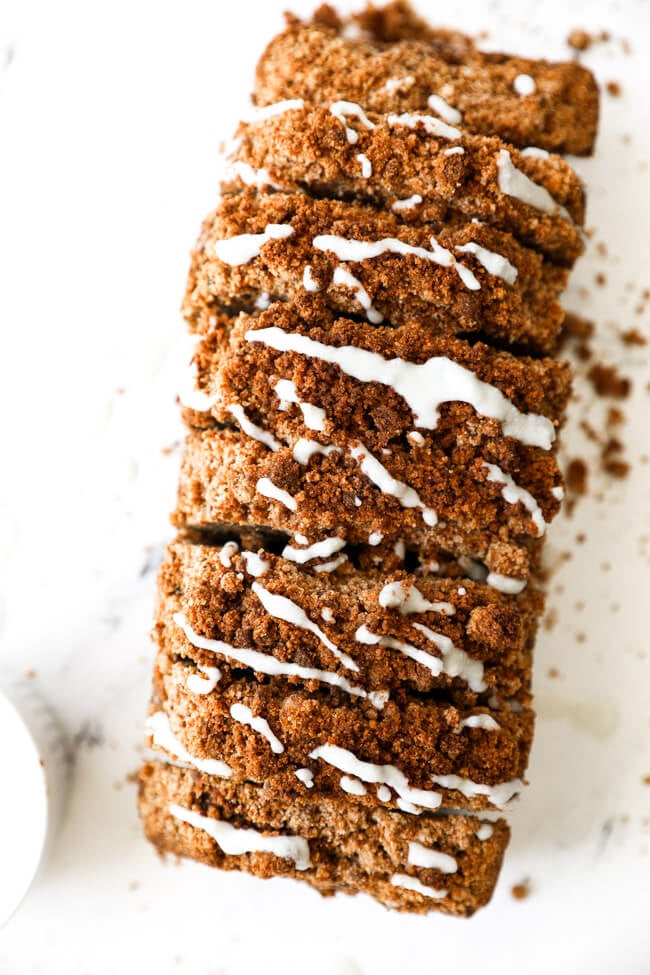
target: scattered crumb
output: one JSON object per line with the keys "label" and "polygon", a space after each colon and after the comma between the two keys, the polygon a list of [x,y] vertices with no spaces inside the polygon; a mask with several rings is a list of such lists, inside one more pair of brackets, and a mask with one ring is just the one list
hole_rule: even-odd
{"label": "scattered crumb", "polygon": [[25,673],[25,677],[28,679],[33,679],[35,678],[37,673],[35,669],[31,668],[28,668]]}
{"label": "scattered crumb", "polygon": [[586,541],[586,534],[583,532],[581,532],[576,535],[576,539],[575,539],[577,544],[584,544]]}
{"label": "scattered crumb", "polygon": [[607,282],[606,275],[602,272],[598,272],[595,276],[594,280],[597,285],[603,287]]}
{"label": "scattered crumb", "polygon": [[595,327],[593,321],[589,320],[568,311],[565,317],[562,328],[563,332],[568,336],[574,338],[585,339],[589,338],[593,335]]}
{"label": "scattered crumb", "polygon": [[650,786],[650,773],[649,775],[645,775],[642,779],[643,784],[646,785]]}
{"label": "scattered crumb", "polygon": [[631,328],[620,333],[620,337],[623,343],[628,346],[644,346],[648,344],[647,338],[636,328]]}
{"label": "scattered crumb", "polygon": [[167,446],[161,448],[161,455],[168,456],[172,454],[177,450],[180,445],[180,441],[175,441]]}
{"label": "scattered crumb", "polygon": [[608,410],[606,420],[607,427],[614,427],[623,424],[625,420],[625,415],[620,408],[611,406]]}
{"label": "scattered crumb", "polygon": [[587,377],[592,384],[597,394],[604,397],[606,396],[619,399],[624,399],[629,395],[631,388],[631,381],[627,378],[620,375],[616,367],[595,363],[587,373]]}
{"label": "scattered crumb", "polygon": [[586,51],[594,42],[594,38],[583,29],[576,28],[570,32],[566,39],[566,43],[572,48],[577,51]]}
{"label": "scattered crumb", "polygon": [[138,784],[139,780],[139,769],[129,772],[125,777],[125,781],[131,784]]}
{"label": "scattered crumb", "polygon": [[140,885],[138,881],[131,881],[128,886],[129,891],[135,891],[139,889]]}
{"label": "scattered crumb", "polygon": [[630,464],[622,458],[624,448],[622,442],[616,438],[612,437],[604,445],[601,452],[601,467],[607,473],[618,478],[624,478],[629,474],[630,468]]}
{"label": "scattered crumb", "polygon": [[579,458],[574,458],[569,462],[566,473],[566,481],[569,491],[574,494],[581,496],[587,494],[588,467],[584,460]]}
{"label": "scattered crumb", "polygon": [[552,679],[556,679],[560,677],[560,673],[559,669],[555,667],[550,667],[547,673],[547,676]]}
{"label": "scattered crumb", "polygon": [[608,94],[614,97],[620,97],[622,93],[622,88],[619,82],[615,81],[608,81],[606,84],[606,89]]}
{"label": "scattered crumb", "polygon": [[521,882],[512,886],[511,891],[512,897],[517,900],[524,900],[530,895],[531,891],[530,880],[527,878]]}
{"label": "scattered crumb", "polygon": [[557,610],[553,606],[546,614],[543,621],[543,625],[545,630],[549,632],[553,630],[557,622],[558,616]]}

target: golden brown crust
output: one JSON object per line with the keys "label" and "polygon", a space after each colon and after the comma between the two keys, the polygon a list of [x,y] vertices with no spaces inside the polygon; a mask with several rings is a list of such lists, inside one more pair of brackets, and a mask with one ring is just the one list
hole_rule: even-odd
{"label": "golden brown crust", "polygon": [[[417,39],[417,31],[410,32],[407,39],[384,43],[361,39],[349,39],[333,29],[312,23],[294,23],[270,42],[258,64],[254,91],[257,104],[268,105],[284,99],[301,98],[321,106],[342,99],[359,103],[366,110],[378,112],[427,111],[429,95],[438,94],[462,114],[462,126],[469,131],[489,135],[494,134],[518,147],[537,146],[551,151],[587,155],[593,151],[598,121],[598,88],[591,72],[576,62],[553,63],[501,54],[482,53],[469,46],[463,51],[458,44],[455,51]],[[518,95],[513,86],[517,76],[524,74],[534,78],[535,92],[525,96]],[[394,89],[386,82],[410,77],[414,81]]]}
{"label": "golden brown crust", "polygon": [[[509,831],[503,819],[487,825],[474,818],[462,816],[444,817],[425,814],[417,817],[330,798],[311,797],[306,789],[287,806],[270,787],[215,779],[195,771],[149,762],[141,769],[139,803],[147,837],[162,851],[190,857],[222,869],[243,869],[262,878],[279,875],[305,880],[322,894],[367,892],[391,909],[420,913],[436,910],[467,917],[489,900],[497,878]],[[268,836],[297,835],[309,844],[310,869],[298,871],[292,859],[262,852],[227,855],[205,830],[188,824],[169,811],[171,806],[179,806],[202,817],[228,822],[240,829],[254,829]],[[409,863],[409,845],[413,841],[456,860],[456,869],[451,873],[443,873],[438,869],[416,867]],[[444,898],[434,898],[391,884],[391,878],[404,873],[428,887],[448,891]],[[484,840],[477,836],[482,824],[489,834]]]}

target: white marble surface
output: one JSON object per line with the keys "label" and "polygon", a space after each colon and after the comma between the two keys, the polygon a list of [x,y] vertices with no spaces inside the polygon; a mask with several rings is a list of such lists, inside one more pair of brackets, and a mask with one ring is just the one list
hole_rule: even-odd
{"label": "white marble surface", "polygon": [[[179,431],[173,402],[180,302],[189,252],[201,218],[214,202],[217,143],[241,109],[256,55],[278,24],[283,2],[177,2],[5,2],[0,9],[0,265],[0,410],[4,456],[0,481],[0,668],[14,676],[36,671],[31,679],[57,710],[73,742],[76,770],[63,832],[41,882],[0,936],[0,974],[103,975],[116,972],[197,973],[300,972],[381,975],[400,970],[508,973],[517,971],[637,975],[650,971],[650,787],[641,780],[650,773],[650,565],[649,468],[639,458],[650,451],[647,348],[623,348],[611,323],[650,331],[650,305],[635,315],[640,292],[649,285],[650,44],[647,3],[565,0],[544,3],[470,0],[443,11],[447,23],[490,32],[487,44],[550,56],[567,56],[564,40],[571,26],[611,30],[613,40],[584,56],[602,81],[621,81],[622,98],[605,97],[598,158],[578,163],[591,188],[590,222],[610,257],[592,252],[575,273],[567,303],[598,321],[600,349],[635,379],[624,435],[633,472],[626,481],[592,477],[593,495],[551,531],[550,558],[560,564],[550,590],[560,622],[540,639],[537,657],[538,729],[527,793],[513,814],[513,843],[492,905],[469,922],[392,916],[364,898],[323,900],[299,884],[220,874],[190,863],[161,862],[143,840],[135,811],[135,790],[126,777],[137,768],[152,657],[148,637],[156,564],[169,531],[165,515],[173,501]],[[604,411],[582,384],[567,435],[570,455],[594,453],[577,427],[582,410],[600,430]],[[21,803],[21,782],[2,781],[2,803]],[[516,902],[509,889],[530,877],[531,896]],[[441,6],[422,0],[421,9],[442,17]],[[593,286],[599,270],[608,282]]]}

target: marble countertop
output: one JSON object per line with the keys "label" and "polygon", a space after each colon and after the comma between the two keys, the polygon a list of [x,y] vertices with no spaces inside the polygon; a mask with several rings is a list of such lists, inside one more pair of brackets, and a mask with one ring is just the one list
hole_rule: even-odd
{"label": "marble countertop", "polygon": [[[489,33],[485,45],[566,58],[565,38],[573,26],[612,34],[582,57],[603,82],[620,82],[621,96],[605,95],[597,158],[576,162],[590,189],[591,245],[567,293],[567,306],[597,322],[596,350],[634,380],[622,434],[631,476],[617,480],[598,471],[598,446],[585,436],[584,419],[602,436],[609,402],[594,399],[580,363],[576,401],[566,433],[565,457],[586,457],[591,470],[589,495],[549,533],[551,579],[548,622],[538,644],[536,670],[538,728],[526,794],[512,813],[513,840],[493,904],[470,921],[392,916],[366,898],[323,900],[304,887],[280,880],[264,882],[158,858],[141,837],[131,776],[139,762],[152,659],[149,637],[156,566],[170,531],[166,516],[173,502],[181,436],[174,400],[181,357],[179,308],[190,249],[202,217],[214,203],[217,147],[243,108],[256,56],[280,23],[281,2],[225,4],[207,0],[171,3],[26,0],[3,6],[0,16],[0,267],[0,410],[4,461],[0,487],[0,671],[32,682],[59,713],[74,752],[74,776],[63,829],[44,876],[0,937],[0,975],[104,975],[137,972],[245,975],[251,971],[384,975],[399,970],[509,973],[514,971],[641,975],[650,971],[650,751],[650,521],[649,346],[623,345],[619,330],[635,327],[650,335],[650,303],[642,295],[650,285],[650,40],[643,0],[550,0],[546,3],[467,0],[444,11],[447,24]],[[21,782],[3,782],[3,802],[21,803]],[[528,882],[530,895],[517,901],[510,889]],[[440,6],[423,0],[419,9],[440,17]]]}

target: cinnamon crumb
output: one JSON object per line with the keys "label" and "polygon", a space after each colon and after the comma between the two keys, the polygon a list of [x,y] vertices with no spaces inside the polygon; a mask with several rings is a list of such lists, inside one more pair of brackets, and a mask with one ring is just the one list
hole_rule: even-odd
{"label": "cinnamon crumb", "polygon": [[571,312],[567,312],[562,327],[564,333],[573,338],[588,339],[593,335],[595,327],[593,321],[586,319]]}
{"label": "cinnamon crumb", "polygon": [[604,397],[607,396],[614,398],[621,399],[625,398],[629,395],[631,388],[631,382],[628,378],[620,376],[616,367],[597,363],[592,366],[587,374],[587,378],[592,384],[597,394]]}
{"label": "cinnamon crumb", "polygon": [[595,283],[599,286],[604,286],[607,281],[606,275],[602,272],[598,272],[594,277]]}
{"label": "cinnamon crumb", "polygon": [[581,496],[587,493],[588,468],[586,462],[580,458],[574,458],[569,462],[566,473],[566,481],[569,491],[577,495]]}
{"label": "cinnamon crumb", "polygon": [[[647,338],[636,328],[631,328],[620,333],[620,337],[623,343],[628,346],[644,346],[648,344]],[[641,311],[644,311],[641,306]]]}
{"label": "cinnamon crumb", "polygon": [[547,676],[552,679],[556,679],[560,677],[560,672],[557,667],[552,667],[548,669]]}
{"label": "cinnamon crumb", "polygon": [[619,82],[615,81],[608,81],[606,84],[606,89],[608,94],[614,97],[620,97],[622,93],[622,88]]}
{"label": "cinnamon crumb", "polygon": [[642,780],[643,784],[646,785],[650,786],[650,773],[649,775],[645,775]]}
{"label": "cinnamon crumb", "polygon": [[519,900],[525,899],[529,896],[531,891],[530,880],[527,878],[521,882],[512,886],[511,890],[511,894],[514,899]]}
{"label": "cinnamon crumb", "polygon": [[609,407],[606,419],[606,425],[609,427],[617,426],[623,424],[625,420],[625,415],[621,409],[617,407]]}
{"label": "cinnamon crumb", "polygon": [[566,39],[566,43],[572,48],[577,51],[584,51],[590,48],[594,42],[594,38],[587,32],[583,29],[579,29],[575,28],[570,32]]}

